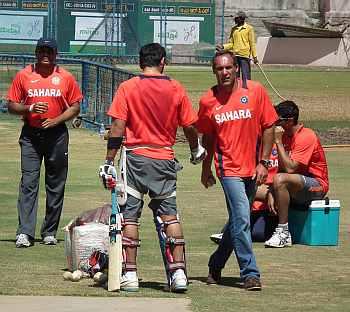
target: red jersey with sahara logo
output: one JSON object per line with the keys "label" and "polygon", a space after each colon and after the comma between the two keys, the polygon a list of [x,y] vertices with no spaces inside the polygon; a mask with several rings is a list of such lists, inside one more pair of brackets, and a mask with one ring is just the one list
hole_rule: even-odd
{"label": "red jersey with sahara logo", "polygon": [[17,73],[8,91],[8,100],[26,105],[30,105],[39,102],[48,102],[48,110],[45,114],[29,113],[24,117],[31,127],[41,127],[42,120],[49,118],[55,118],[63,113],[67,108],[75,103],[79,103],[83,97],[75,78],[66,70],[60,67],[56,66],[52,74],[47,77],[42,76],[33,69],[35,69],[34,65],[29,65]]}
{"label": "red jersey with sahara logo", "polygon": [[329,186],[328,173],[328,169],[325,154],[319,139],[314,131],[301,125],[301,126],[291,138],[285,134],[283,135],[282,140],[285,149],[291,159],[299,163],[298,173],[307,176],[315,178],[321,184],[324,193],[328,192]]}
{"label": "red jersey with sahara logo", "polygon": [[261,84],[253,81],[247,81],[247,88],[243,88],[239,79],[239,87],[231,94],[225,98],[217,92],[217,87],[211,88],[200,100],[199,119],[197,125],[199,131],[203,133],[212,133],[216,139],[215,158],[216,173],[218,177],[229,176],[250,177],[254,174],[256,166],[256,150],[259,135],[263,130],[272,126],[277,119],[277,115],[266,91]]}
{"label": "red jersey with sahara logo", "polygon": [[197,116],[183,87],[178,82],[163,75],[142,75],[132,78],[122,83],[117,90],[112,103],[107,114],[114,118],[126,121],[125,144],[127,148],[137,147],[134,151],[134,153],[148,157],[158,159],[174,159],[174,153],[171,147],[175,144],[176,134],[178,126],[185,127],[195,123],[197,120]]}
{"label": "red jersey with sahara logo", "polygon": [[[276,145],[274,144],[272,148],[271,154],[269,160],[268,176],[266,181],[265,184],[270,185],[273,183],[273,179],[274,177],[278,172],[279,165],[278,164],[278,153]],[[266,202],[258,201],[254,201],[252,205],[252,211],[259,211],[266,210],[269,208],[268,207]]]}

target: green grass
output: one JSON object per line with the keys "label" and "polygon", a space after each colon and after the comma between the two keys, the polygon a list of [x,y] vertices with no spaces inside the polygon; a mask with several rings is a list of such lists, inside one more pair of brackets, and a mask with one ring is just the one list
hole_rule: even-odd
{"label": "green grass", "polygon": [[[225,203],[222,192],[218,185],[206,191],[199,183],[200,167],[190,165],[188,161],[188,146],[179,143],[176,147],[177,158],[184,164],[184,170],[179,173],[178,188],[178,204],[183,222],[187,244],[186,249],[191,288],[184,296],[191,299],[193,311],[256,311],[349,311],[350,275],[348,270],[350,254],[349,228],[350,218],[350,196],[348,190],[350,171],[350,150],[327,152],[331,185],[329,194],[331,199],[341,199],[339,245],[335,247],[313,247],[298,245],[283,250],[265,249],[261,243],[253,244],[261,272],[264,288],[261,293],[248,293],[237,287],[238,268],[235,258],[229,260],[223,274],[224,285],[210,287],[205,284],[208,257],[216,246],[208,240],[210,234],[218,231],[226,221]],[[139,274],[142,279],[140,292],[135,294],[112,294],[100,288],[94,287],[92,281],[87,279],[78,283],[64,282],[61,275],[66,267],[63,246],[63,231],[58,232],[59,244],[55,247],[49,247],[36,243],[34,247],[24,250],[14,248],[14,240],[17,223],[16,201],[20,174],[20,155],[18,143],[21,122],[18,117],[0,113],[1,148],[0,162],[0,260],[3,265],[0,294],[7,295],[45,295],[171,297],[179,296],[161,291],[165,279],[156,236],[149,209],[145,208],[143,213],[141,231],[142,246],[139,251]],[[333,127],[349,128],[350,111],[349,71],[323,71],[300,68],[279,67],[266,69],[268,77],[281,94],[296,101],[301,108],[301,117],[307,125],[323,132]],[[61,226],[67,224],[70,219],[84,211],[98,207],[109,201],[109,193],[102,188],[97,177],[97,169],[105,157],[106,142],[100,139],[96,133],[81,129],[71,129],[70,167]],[[216,82],[209,67],[188,67],[168,66],[167,73],[184,84],[195,106],[201,94]],[[38,217],[37,239],[44,212],[45,199],[43,178],[41,180]],[[252,77],[266,84],[260,73],[254,69]],[[275,104],[280,100],[267,87]],[[137,70],[135,66],[127,69]]]}
{"label": "green grass", "polygon": [[[267,76],[271,83],[278,91],[282,97],[295,101],[298,105],[300,109],[300,120],[307,122],[312,122],[318,124],[322,124],[322,128],[331,127],[333,123],[340,121],[338,127],[349,127],[347,123],[350,118],[350,78],[350,72],[344,69],[338,70],[323,68],[313,68],[284,66],[274,67],[268,66],[265,70]],[[186,88],[193,103],[194,107],[198,107],[199,98],[209,87],[215,84],[215,77],[212,72],[210,66],[205,66],[191,67],[170,65],[165,70],[166,74],[180,81]],[[252,74],[252,79],[259,81],[266,87],[271,98],[275,105],[282,101],[269,86],[261,72],[255,67],[253,67]],[[140,70],[134,65],[127,65],[122,67],[136,73]]]}
{"label": "green grass", "polygon": [[[321,124],[323,129],[327,130],[335,123],[340,122],[337,127],[348,127],[347,122],[350,118],[350,73],[347,69],[316,68],[289,66],[263,66],[268,78],[272,84],[278,91],[282,97],[295,101],[301,109],[300,119],[312,125],[317,124]],[[198,103],[201,95],[211,86],[215,84],[215,77],[212,72],[210,66],[181,66],[171,65],[166,67],[165,73],[181,82],[186,88],[195,108],[198,108]],[[12,66],[0,66],[0,94],[5,95],[10,81],[18,67]],[[264,77],[257,67],[252,65],[252,78],[259,81],[265,85],[274,104],[278,104],[282,99],[279,98],[267,83]],[[139,72],[138,66],[134,65],[120,65],[121,68],[126,69],[135,73]],[[68,69],[76,71],[76,67],[72,66]]]}
{"label": "green grass", "polygon": [[[264,248],[262,243],[255,243],[254,248],[261,271],[264,288],[261,293],[249,293],[237,287],[238,268],[235,258],[229,260],[223,272],[223,286],[208,286],[204,283],[207,273],[207,262],[209,256],[216,246],[207,239],[211,233],[218,231],[225,222],[226,216],[223,194],[219,186],[206,190],[199,183],[200,167],[190,165],[188,161],[188,146],[179,143],[176,147],[177,158],[184,164],[184,170],[179,173],[178,184],[178,205],[182,217],[187,244],[186,249],[190,282],[190,289],[183,297],[191,299],[193,311],[213,311],[217,309],[221,311],[311,311],[348,311],[350,286],[348,265],[350,256],[348,225],[350,221],[350,196],[347,188],[350,171],[350,151],[327,152],[331,183],[330,198],[341,200],[340,234],[339,245],[334,247],[315,247],[296,245],[289,249],[277,250]],[[44,246],[37,242],[34,247],[27,249],[17,249],[13,246],[17,220],[16,203],[20,169],[18,139],[20,124],[17,118],[2,114],[0,118],[1,142],[0,165],[0,260],[3,264],[2,277],[0,283],[0,295],[50,295],[148,297],[180,297],[162,291],[165,279],[156,236],[149,209],[145,207],[142,218],[141,235],[141,246],[138,259],[139,273],[142,279],[140,292],[135,294],[112,294],[100,288],[94,287],[92,280],[86,279],[78,283],[64,282],[62,276],[66,267],[63,244],[63,230],[58,233],[59,243],[56,247]],[[103,189],[97,177],[97,169],[104,158],[106,142],[100,139],[96,133],[81,129],[71,129],[70,168],[61,227],[65,225],[69,220],[83,211],[95,208],[109,201],[109,193]],[[37,239],[44,211],[44,187],[41,183],[38,218]]]}

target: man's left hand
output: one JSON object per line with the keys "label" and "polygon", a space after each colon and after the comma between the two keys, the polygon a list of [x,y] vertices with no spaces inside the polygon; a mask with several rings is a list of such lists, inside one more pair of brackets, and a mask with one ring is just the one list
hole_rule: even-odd
{"label": "man's left hand", "polygon": [[258,64],[259,63],[257,57],[254,57],[253,60],[254,64]]}
{"label": "man's left hand", "polygon": [[52,128],[58,125],[58,123],[56,119],[46,118],[48,119],[43,120],[41,124],[41,127],[45,129]]}
{"label": "man's left hand", "polygon": [[266,180],[268,175],[268,171],[266,167],[265,168],[262,164],[258,164],[256,168],[255,173],[252,178],[255,179],[256,179],[256,183],[258,186],[265,183]]}
{"label": "man's left hand", "polygon": [[276,126],[274,129],[274,140],[276,144],[282,143],[282,138],[284,131],[284,129],[280,126]]}

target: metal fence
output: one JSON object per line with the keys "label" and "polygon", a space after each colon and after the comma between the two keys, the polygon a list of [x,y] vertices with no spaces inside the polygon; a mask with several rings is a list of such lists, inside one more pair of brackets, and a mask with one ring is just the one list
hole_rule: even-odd
{"label": "metal fence", "polygon": [[[134,74],[125,70],[119,69],[112,66],[84,60],[68,58],[57,58],[57,63],[65,67],[74,75],[81,87],[84,97],[81,106],[81,113],[79,118],[86,127],[94,127],[98,129],[102,126],[108,126],[111,122],[110,118],[106,115],[107,110],[113,99],[114,92],[120,83],[128,79],[132,78]],[[9,86],[16,73],[22,68],[29,64],[35,62],[35,57],[31,55],[0,54],[0,104],[2,110],[4,110],[6,94]]]}

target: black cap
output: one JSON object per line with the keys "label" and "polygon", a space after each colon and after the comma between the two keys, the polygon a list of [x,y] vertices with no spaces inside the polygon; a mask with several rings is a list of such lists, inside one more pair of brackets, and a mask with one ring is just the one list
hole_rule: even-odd
{"label": "black cap", "polygon": [[238,11],[236,15],[238,17],[246,18],[247,16],[245,12],[243,11]]}
{"label": "black cap", "polygon": [[47,38],[40,38],[37,43],[36,49],[37,48],[43,47],[47,47],[51,48],[55,50],[57,50],[57,43],[55,39]]}

